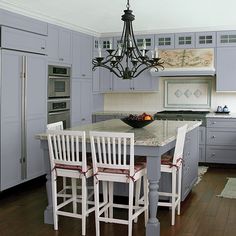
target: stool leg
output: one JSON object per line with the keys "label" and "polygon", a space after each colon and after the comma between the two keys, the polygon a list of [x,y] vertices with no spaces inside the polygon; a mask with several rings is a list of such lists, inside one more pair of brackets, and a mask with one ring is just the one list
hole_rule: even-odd
{"label": "stool leg", "polygon": [[[135,188],[135,206],[138,206],[139,204],[140,195],[141,187],[141,179],[138,179],[135,184],[136,185]],[[137,224],[138,218],[137,216],[134,220],[135,224],[136,222]]]}
{"label": "stool leg", "polygon": [[[107,181],[102,181],[102,185],[103,195],[103,202],[108,203],[108,194],[107,183],[108,185]],[[108,211],[107,209],[104,213],[104,215],[107,219],[108,217]]]}
{"label": "stool leg", "polygon": [[109,204],[111,204],[111,207],[109,207],[109,218],[113,218],[113,182],[109,182]]}
{"label": "stool leg", "polygon": [[82,178],[82,234],[83,236],[86,235],[86,219],[87,203],[87,190],[86,179],[84,175]]}
{"label": "stool leg", "polygon": [[133,208],[133,203],[134,187],[134,183],[131,179],[129,182],[129,204],[128,219],[128,236],[132,236],[132,224]]}
{"label": "stool leg", "polygon": [[144,193],[144,205],[146,208],[145,213],[144,211],[145,217],[145,225],[147,224],[148,218],[148,184],[147,177],[146,173],[143,177],[143,181],[144,191],[143,189]]}
{"label": "stool leg", "polygon": [[96,232],[96,236],[100,236],[100,231],[99,216],[99,182],[96,178],[95,176],[94,178],[94,191],[95,207],[95,220]]}
{"label": "stool leg", "polygon": [[[63,193],[66,194],[66,189],[67,191],[66,186],[66,177],[63,177]],[[65,198],[64,196],[63,201],[66,201],[66,197]]]}
{"label": "stool leg", "polygon": [[176,170],[177,169],[173,168],[172,173],[172,190],[171,205],[171,212],[172,212],[171,216],[172,214],[171,219],[171,225],[174,225],[175,223],[175,202],[176,196],[175,198],[176,194]]}
{"label": "stool leg", "polygon": [[54,230],[58,230],[58,222],[57,207],[57,182],[55,174],[52,174],[51,179],[52,177],[52,194],[53,210],[53,214],[54,226]]}
{"label": "stool leg", "polygon": [[178,196],[179,200],[178,205],[178,209],[177,214],[180,215],[181,200],[181,186],[182,172],[182,165],[179,169],[178,174]]}
{"label": "stool leg", "polygon": [[76,183],[76,179],[74,178],[72,178],[72,192],[73,206],[73,213],[77,213],[77,202],[76,204],[77,194]]}

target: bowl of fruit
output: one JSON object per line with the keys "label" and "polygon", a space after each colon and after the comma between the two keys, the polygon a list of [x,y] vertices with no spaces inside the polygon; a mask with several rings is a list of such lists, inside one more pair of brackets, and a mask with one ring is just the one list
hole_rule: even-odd
{"label": "bowl of fruit", "polygon": [[128,116],[121,119],[123,122],[130,126],[134,128],[142,128],[153,122],[153,118],[152,115],[144,113],[140,115],[135,115],[131,114]]}

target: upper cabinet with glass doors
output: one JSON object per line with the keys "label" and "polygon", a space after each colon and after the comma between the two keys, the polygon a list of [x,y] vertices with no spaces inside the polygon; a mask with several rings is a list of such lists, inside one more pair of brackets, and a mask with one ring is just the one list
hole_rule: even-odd
{"label": "upper cabinet with glass doors", "polygon": [[196,48],[211,48],[216,46],[216,33],[214,32],[197,32],[196,35]]}
{"label": "upper cabinet with glass doors", "polygon": [[174,48],[175,44],[174,46],[174,34],[157,34],[159,35],[155,35],[155,46],[159,49],[170,49]]}
{"label": "upper cabinet with glass doors", "polygon": [[175,34],[175,48],[195,48],[195,33],[191,33],[193,32],[189,33],[179,33]]}
{"label": "upper cabinet with glass doors", "polygon": [[236,46],[236,31],[219,31],[221,32],[217,32],[217,47],[227,47]]}

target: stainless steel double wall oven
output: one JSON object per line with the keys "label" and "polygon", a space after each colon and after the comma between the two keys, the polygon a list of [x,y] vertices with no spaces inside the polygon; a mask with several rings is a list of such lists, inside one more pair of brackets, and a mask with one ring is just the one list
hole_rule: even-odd
{"label": "stainless steel double wall oven", "polygon": [[70,127],[70,68],[68,67],[56,66],[49,65],[48,70],[48,123],[53,123],[59,121],[63,121],[63,125],[65,129]]}

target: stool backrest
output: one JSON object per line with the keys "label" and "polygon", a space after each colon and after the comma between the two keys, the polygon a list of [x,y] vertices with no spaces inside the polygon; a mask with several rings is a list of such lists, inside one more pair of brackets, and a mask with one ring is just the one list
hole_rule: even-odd
{"label": "stool backrest", "polygon": [[48,130],[47,132],[50,161],[52,170],[54,168],[56,164],[63,165],[81,166],[82,167],[82,171],[86,171],[87,170],[86,147],[86,138],[85,133],[84,131],[56,130]]}
{"label": "stool backrest", "polygon": [[118,169],[129,170],[129,174],[132,176],[134,173],[134,133],[128,133],[106,132],[100,132],[90,131],[90,135],[92,154],[93,166],[95,173],[98,171],[98,168],[114,169]]}
{"label": "stool backrest", "polygon": [[183,126],[178,128],[177,131],[177,135],[175,148],[173,160],[173,164],[177,164],[183,157],[183,153],[184,147],[185,139],[187,128],[187,124]]}
{"label": "stool backrest", "polygon": [[47,124],[47,130],[63,130],[63,123],[64,122],[60,121],[58,122]]}

